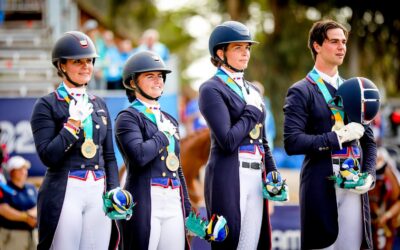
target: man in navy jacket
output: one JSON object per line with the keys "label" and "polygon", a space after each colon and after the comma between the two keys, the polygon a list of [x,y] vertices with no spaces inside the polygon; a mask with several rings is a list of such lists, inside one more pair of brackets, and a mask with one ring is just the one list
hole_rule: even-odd
{"label": "man in navy jacket", "polygon": [[[301,249],[371,249],[372,245],[369,206],[367,192],[372,187],[375,178],[376,146],[371,128],[354,122],[343,125],[348,122],[346,118],[336,117],[328,105],[324,95],[335,96],[338,87],[343,81],[338,72],[338,66],[342,64],[346,51],[348,32],[340,23],[330,20],[316,22],[310,30],[309,39],[309,47],[315,61],[315,66],[307,77],[294,84],[288,91],[284,107],[284,143],[286,152],[290,155],[304,154],[305,158],[302,166],[300,184],[301,236]],[[329,179],[340,166],[345,158],[355,158],[361,163],[361,172],[368,173],[366,184],[355,189],[345,189],[337,187],[333,181]],[[348,155],[342,158],[334,156],[343,151]],[[322,83],[322,88],[318,83]]]}

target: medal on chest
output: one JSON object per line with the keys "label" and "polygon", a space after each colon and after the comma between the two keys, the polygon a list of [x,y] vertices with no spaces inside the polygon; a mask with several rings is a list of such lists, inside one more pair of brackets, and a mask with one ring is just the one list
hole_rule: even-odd
{"label": "medal on chest", "polygon": [[81,152],[84,157],[88,159],[89,159],[93,158],[96,154],[97,150],[96,146],[93,141],[92,139],[85,139],[85,140],[81,147]]}
{"label": "medal on chest", "polygon": [[166,160],[166,165],[169,170],[173,172],[177,170],[179,167],[179,160],[177,156],[176,157],[175,153],[171,153],[169,152],[167,157]]}
{"label": "medal on chest", "polygon": [[249,134],[250,138],[254,139],[258,139],[261,133],[261,129],[262,125],[263,124],[260,123],[256,124],[254,128],[251,130]]}

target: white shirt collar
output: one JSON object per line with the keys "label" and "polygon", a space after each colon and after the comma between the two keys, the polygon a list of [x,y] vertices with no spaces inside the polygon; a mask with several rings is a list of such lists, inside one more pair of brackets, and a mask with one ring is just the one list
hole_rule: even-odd
{"label": "white shirt collar", "polygon": [[157,101],[157,104],[151,104],[139,98],[136,99],[139,101],[143,104],[148,108],[152,110],[154,112],[159,112],[160,110],[160,105]]}
{"label": "white shirt collar", "polygon": [[234,81],[242,86],[243,86],[243,82],[244,72],[231,72],[225,68],[226,67],[220,66],[221,70],[225,72],[228,76],[234,80]]}
{"label": "white shirt collar", "polygon": [[324,81],[328,83],[334,87],[336,90],[339,86],[340,82],[339,74],[338,72],[333,76],[332,77],[320,71],[316,68],[314,66],[314,68]]}
{"label": "white shirt collar", "polygon": [[72,88],[68,87],[63,81],[63,85],[66,90],[71,96],[75,97],[84,96],[82,95],[86,94],[86,87],[76,88]]}

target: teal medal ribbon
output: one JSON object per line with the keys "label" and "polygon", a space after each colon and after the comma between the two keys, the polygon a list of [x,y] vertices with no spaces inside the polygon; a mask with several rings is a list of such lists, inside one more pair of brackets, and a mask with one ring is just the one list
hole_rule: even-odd
{"label": "teal medal ribbon", "polygon": [[[242,90],[231,77],[222,70],[219,67],[216,74],[216,76],[219,78],[243,100],[244,100],[244,98]],[[258,139],[261,134],[261,129],[262,125],[263,124],[259,123],[250,131],[249,136],[253,139]]]}
{"label": "teal medal ribbon", "polygon": [[222,80],[225,84],[237,94],[244,100],[244,97],[241,88],[237,85],[233,79],[222,70],[219,67],[216,73],[216,76]]}
{"label": "teal medal ribbon", "polygon": [[[84,157],[89,159],[93,158],[96,154],[97,150],[96,146],[93,141],[93,124],[92,117],[90,114],[82,123],[83,128],[84,132],[84,137],[85,139],[83,145],[82,143],[81,151]],[[57,92],[69,105],[71,100],[65,88],[63,83],[61,83],[57,89]],[[88,95],[84,93],[83,100],[85,104],[89,103]]]}
{"label": "teal medal ribbon", "polygon": [[[338,175],[334,175],[329,177],[330,180],[334,180],[337,185],[342,188],[349,189],[353,189],[354,187],[364,185],[366,177],[369,174],[365,173],[359,173],[354,175],[353,179],[349,180],[342,176],[341,172],[340,170]],[[321,91],[327,104],[329,105],[332,99],[332,97],[329,92],[326,86],[321,77],[314,68],[308,75],[317,85]],[[344,126],[343,117],[344,119],[344,112],[335,108],[336,107],[329,106],[335,118],[335,124],[332,129],[334,131]],[[343,164],[354,165],[359,165],[358,160],[354,157],[352,153],[352,157],[345,160]],[[353,152],[351,148],[350,152]],[[341,103],[338,104],[341,105]],[[342,166],[339,167],[342,168]]]}
{"label": "teal medal ribbon", "polygon": [[[333,130],[337,130],[344,126],[344,113],[343,111],[336,108],[331,105],[330,104],[333,99],[322,78],[314,68],[313,70],[309,72],[308,76],[315,82],[322,93],[325,100],[334,116],[335,120],[335,124],[332,129]],[[341,105],[340,102],[339,105]]]}
{"label": "teal medal ribbon", "polygon": [[[218,68],[217,72],[215,75],[220,79],[241,98],[244,100],[244,98],[242,90],[231,77],[220,68]],[[260,123],[258,123],[250,132],[249,134],[250,138],[254,139],[258,139],[259,138],[261,134],[261,130],[262,124]]]}
{"label": "teal medal ribbon", "polygon": [[[169,143],[167,147],[168,155],[166,159],[166,163],[167,167],[170,171],[176,171],[179,167],[179,160],[177,156],[175,154],[175,142],[174,135],[169,135],[171,134],[164,132],[166,131],[161,131],[167,136]],[[132,103],[132,105],[131,106],[138,111],[143,114],[151,121],[156,125],[157,125],[157,120],[155,114],[141,102],[137,99]],[[161,120],[162,118],[162,114],[160,110]]]}

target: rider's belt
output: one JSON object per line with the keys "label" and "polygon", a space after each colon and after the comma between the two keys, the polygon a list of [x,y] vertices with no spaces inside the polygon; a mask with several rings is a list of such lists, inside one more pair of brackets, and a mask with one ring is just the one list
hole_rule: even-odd
{"label": "rider's belt", "polygon": [[262,168],[262,167],[261,163],[255,162],[250,163],[248,162],[241,162],[241,167],[244,168],[248,168],[258,170]]}
{"label": "rider's belt", "polygon": [[170,178],[161,177],[157,178],[151,178],[151,185],[154,186],[160,186],[165,188],[172,187],[173,189],[176,188],[180,187],[181,184],[179,179],[175,178]]}

